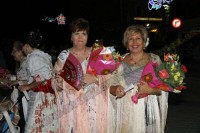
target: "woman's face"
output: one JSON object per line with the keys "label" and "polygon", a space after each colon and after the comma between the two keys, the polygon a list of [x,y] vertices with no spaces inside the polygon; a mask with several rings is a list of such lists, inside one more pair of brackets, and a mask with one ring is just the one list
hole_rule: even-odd
{"label": "woman's face", "polygon": [[20,62],[21,60],[24,56],[22,50],[17,50],[14,46],[11,54],[12,55],[13,55],[15,61],[16,61]]}
{"label": "woman's face", "polygon": [[26,54],[24,55],[28,55],[29,54],[28,49],[29,45],[27,44],[26,44],[22,47],[22,51]]}
{"label": "woman's face", "polygon": [[131,34],[130,32],[130,36],[129,34],[127,45],[128,44],[127,46],[130,51],[130,52],[135,53],[139,53],[143,51],[144,45],[144,41],[143,41],[141,33],[137,33],[133,32]]}
{"label": "woman's face", "polygon": [[73,32],[71,37],[72,43],[73,41],[73,46],[78,46],[78,47],[82,46],[86,46],[87,41],[88,39],[88,35],[86,31],[76,31],[78,32]]}

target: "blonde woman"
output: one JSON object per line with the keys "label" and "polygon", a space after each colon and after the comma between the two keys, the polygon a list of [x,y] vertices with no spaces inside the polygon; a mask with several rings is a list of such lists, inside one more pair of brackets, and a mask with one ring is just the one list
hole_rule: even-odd
{"label": "blonde woman", "polygon": [[[127,27],[124,33],[123,44],[129,51],[124,57],[123,62],[119,68],[113,73],[113,79],[112,84],[110,88],[111,98],[111,104],[110,108],[114,111],[110,114],[111,121],[115,121],[111,125],[112,129],[109,133],[164,133],[166,121],[168,105],[168,93],[157,89],[152,88],[145,82],[140,80],[141,75],[144,67],[149,61],[157,62],[159,65],[161,62],[159,56],[151,53],[147,53],[143,50],[146,48],[146,43],[148,40],[148,35],[147,31],[144,26],[140,25],[135,25]],[[149,94],[147,97],[139,99],[138,103],[134,104],[131,99],[131,98],[137,91],[140,93],[145,93]],[[127,92],[124,90],[131,84],[138,84],[138,90],[133,89]]]}

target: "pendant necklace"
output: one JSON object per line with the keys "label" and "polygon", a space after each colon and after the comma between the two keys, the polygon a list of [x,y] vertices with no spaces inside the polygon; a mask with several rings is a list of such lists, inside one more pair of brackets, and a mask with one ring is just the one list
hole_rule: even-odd
{"label": "pendant necklace", "polygon": [[129,56],[132,58],[130,60],[133,62],[133,65],[138,65],[140,63],[144,56],[144,52],[141,57],[138,61],[134,61],[133,58],[134,57],[131,57],[131,55]]}

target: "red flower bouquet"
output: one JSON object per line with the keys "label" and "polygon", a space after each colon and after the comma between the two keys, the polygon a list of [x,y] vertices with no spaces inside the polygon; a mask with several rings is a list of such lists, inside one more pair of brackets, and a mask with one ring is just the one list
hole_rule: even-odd
{"label": "red flower bouquet", "polygon": [[[185,84],[183,81],[185,77],[185,72],[187,72],[187,70],[186,66],[182,65],[181,64],[179,61],[179,56],[176,54],[167,54],[165,55],[164,56],[164,62],[159,65],[150,61],[144,68],[142,73],[141,80],[142,80],[148,83],[149,86],[153,88],[159,89],[170,92],[179,93],[184,89],[186,89],[186,86],[183,85]],[[139,98],[142,98],[148,95],[149,94],[141,94],[137,93],[133,96],[132,97],[132,101],[135,103],[137,103]]]}
{"label": "red flower bouquet", "polygon": [[119,53],[115,51],[114,47],[104,47],[101,41],[96,41],[92,48],[92,51],[90,56],[88,65],[87,69],[87,73],[89,74],[98,75],[106,75],[114,71],[120,64],[122,59]]}

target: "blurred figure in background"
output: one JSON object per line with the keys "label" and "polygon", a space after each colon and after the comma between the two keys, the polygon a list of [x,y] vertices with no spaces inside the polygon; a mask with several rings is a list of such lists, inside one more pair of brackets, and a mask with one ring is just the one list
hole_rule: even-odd
{"label": "blurred figure in background", "polygon": [[43,41],[43,37],[39,30],[33,30],[35,31],[30,31],[26,36],[25,34],[25,38],[21,40],[23,44],[23,48],[22,46],[23,51],[27,56],[27,73],[28,83],[26,84],[20,85],[19,87],[21,91],[29,91],[29,94],[30,100],[29,100],[27,116],[25,129],[25,133],[36,132],[48,133],[51,132],[57,132],[57,120],[55,100],[55,95],[53,89],[52,90],[51,85],[52,69],[53,69],[51,57],[50,55],[38,49],[38,48],[42,46]]}
{"label": "blurred figure in background", "polygon": [[[13,85],[13,91],[11,94],[11,100],[16,104],[14,107],[14,123],[17,125],[19,121],[20,131],[23,132],[24,132],[25,119],[27,116],[28,99],[25,97],[23,97],[23,94],[24,93],[19,91],[18,90],[17,86],[20,85],[26,84],[28,79],[27,76],[27,63],[26,56],[22,50],[23,44],[19,41],[15,41],[14,43],[13,41],[13,46],[12,53],[14,60],[18,63],[19,63],[18,67],[16,67],[16,80],[14,80],[10,81],[9,86],[12,87]],[[25,93],[27,93],[28,92],[23,92]]]}

